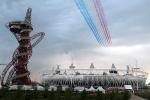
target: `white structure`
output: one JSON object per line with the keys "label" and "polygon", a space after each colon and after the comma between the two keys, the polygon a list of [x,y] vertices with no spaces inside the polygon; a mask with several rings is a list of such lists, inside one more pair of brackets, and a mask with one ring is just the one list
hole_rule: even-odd
{"label": "white structure", "polygon": [[21,88],[24,90],[33,90],[32,86],[25,85]]}
{"label": "white structure", "polygon": [[16,90],[20,88],[22,90],[33,90],[32,86],[26,85],[19,85],[21,86],[17,85],[11,85],[13,86],[9,86],[9,90]]}
{"label": "white structure", "polygon": [[96,90],[101,92],[104,93],[105,93],[105,91],[100,85]]}
{"label": "white structure", "polygon": [[86,91],[92,92],[96,92],[97,90],[92,86],[88,89],[89,88],[85,88]]}
{"label": "white structure", "polygon": [[57,91],[57,87],[55,86],[49,86],[48,90],[50,91],[54,90],[52,91]]}
{"label": "white structure", "polygon": [[18,86],[16,85],[11,85],[13,86],[9,86],[9,90],[17,90],[18,88]]}
{"label": "white structure", "polygon": [[125,90],[133,91],[131,92],[134,93],[134,91],[131,85],[124,85]]}
{"label": "white structure", "polygon": [[62,91],[67,91],[65,90],[69,89],[69,86],[62,86]]}
{"label": "white structure", "polygon": [[74,92],[75,91],[81,92],[85,90],[85,88],[83,87],[78,86],[74,88]]}
{"label": "white structure", "polygon": [[39,85],[36,86],[37,90],[42,91],[46,90],[45,89],[45,88]]}
{"label": "white structure", "polygon": [[111,69],[96,69],[92,63],[89,69],[75,69],[75,67],[74,65],[70,65],[73,66],[68,68],[70,69],[60,69],[59,67],[55,70],[51,70],[50,74],[45,74],[41,77],[43,77],[42,83],[45,84],[47,84],[56,86],[60,86],[79,87],[89,87],[91,86],[96,87],[100,86],[104,88],[105,90],[110,87],[114,87],[123,88],[125,84],[126,85],[131,85],[133,89],[141,88],[145,87],[145,83],[148,75],[148,73],[138,70],[130,70],[129,65],[126,70],[122,69],[117,69],[115,65],[113,63]]}

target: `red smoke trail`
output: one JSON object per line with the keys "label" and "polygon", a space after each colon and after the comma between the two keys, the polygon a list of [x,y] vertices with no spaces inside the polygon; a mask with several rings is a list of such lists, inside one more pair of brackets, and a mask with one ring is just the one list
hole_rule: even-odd
{"label": "red smoke trail", "polygon": [[100,35],[96,26],[92,19],[91,15],[88,10],[85,4],[84,0],[75,0],[75,2],[78,7],[86,22],[89,26],[92,32],[97,40],[99,44],[106,45],[104,44],[103,43],[103,37]]}
{"label": "red smoke trail", "polygon": [[101,13],[100,15],[99,10],[97,4],[96,3],[98,2],[92,1],[94,2],[94,6],[96,10],[98,17],[98,18],[100,22],[100,24],[102,28],[101,27],[102,31],[102,32],[104,36],[106,41],[108,41],[108,39],[106,33],[105,27],[101,17]]}
{"label": "red smoke trail", "polygon": [[101,23],[102,29],[104,33],[106,39],[109,45],[111,42],[110,34],[108,33],[110,33],[108,29],[106,19],[105,19],[103,10],[100,0],[94,0],[95,9],[96,9],[100,23]]}
{"label": "red smoke trail", "polygon": [[102,6],[101,2],[99,1],[101,0],[95,0],[98,2],[96,3],[100,5],[98,6],[101,10],[100,9],[104,23],[105,27],[105,31],[106,30],[109,41],[109,45],[111,42],[111,38],[110,34],[107,23],[104,12]]}

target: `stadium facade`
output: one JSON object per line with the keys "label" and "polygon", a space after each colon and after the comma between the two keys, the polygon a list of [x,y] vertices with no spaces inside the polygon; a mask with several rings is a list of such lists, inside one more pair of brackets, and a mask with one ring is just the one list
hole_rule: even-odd
{"label": "stadium facade", "polygon": [[76,69],[74,65],[72,63],[70,67],[69,65],[69,69],[60,69],[58,65],[55,70],[51,70],[50,73],[51,74],[43,74],[42,77],[42,83],[51,86],[61,86],[76,87],[84,87],[88,88],[92,86],[93,87],[101,87],[105,89],[118,88],[122,88],[127,85],[129,85],[134,89],[141,89],[145,87],[146,80],[148,75],[149,74],[145,72],[140,70],[139,68],[134,68],[130,69],[128,65],[127,68],[128,69],[117,69],[113,63],[112,66],[110,69],[96,69],[93,64],[91,64],[89,69]]}

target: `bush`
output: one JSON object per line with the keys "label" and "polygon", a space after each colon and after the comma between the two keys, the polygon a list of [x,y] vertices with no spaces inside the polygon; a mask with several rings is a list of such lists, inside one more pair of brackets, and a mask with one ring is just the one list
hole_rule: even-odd
{"label": "bush", "polygon": [[25,96],[25,100],[31,100],[32,96],[31,97],[32,93],[31,95],[30,91],[26,91]]}
{"label": "bush", "polygon": [[43,95],[44,98],[48,98],[49,93],[47,84],[44,88],[45,88]]}
{"label": "bush", "polygon": [[104,94],[102,92],[98,91],[96,95],[96,100],[104,100]]}
{"label": "bush", "polygon": [[23,100],[25,96],[24,95],[25,93],[22,89],[21,91],[22,86],[18,86],[16,91],[15,92],[14,99],[16,99]]}
{"label": "bush", "polygon": [[51,90],[53,91],[49,92],[49,97],[48,95],[49,100],[54,100],[55,96],[55,93],[53,89]]}
{"label": "bush", "polygon": [[129,99],[131,96],[130,92],[126,90],[125,89],[123,96],[123,100],[129,100]]}
{"label": "bush", "polygon": [[86,100],[86,98],[87,94],[85,90],[80,94],[80,100]]}
{"label": "bush", "polygon": [[3,98],[7,97],[8,95],[7,96],[8,88],[2,87],[0,90],[0,100]]}
{"label": "bush", "polygon": [[72,91],[69,89],[68,88],[65,92],[65,100],[71,100],[72,98]]}
{"label": "bush", "polygon": [[115,98],[116,94],[113,90],[111,94],[110,92],[110,100],[115,100]]}

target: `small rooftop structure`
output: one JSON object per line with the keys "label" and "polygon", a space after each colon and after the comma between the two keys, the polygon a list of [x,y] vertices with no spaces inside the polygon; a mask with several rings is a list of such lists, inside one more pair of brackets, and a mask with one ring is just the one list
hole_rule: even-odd
{"label": "small rooftop structure", "polygon": [[58,64],[57,67],[57,68],[55,72],[56,74],[60,74],[60,69]]}
{"label": "small rooftop structure", "polygon": [[70,69],[74,69],[75,67],[73,64],[73,62],[69,67]]}
{"label": "small rooftop structure", "polygon": [[94,69],[94,64],[92,63],[91,62],[90,69]]}
{"label": "small rooftop structure", "polygon": [[118,74],[118,72],[114,64],[112,64],[112,66],[109,72],[110,73],[114,74]]}

